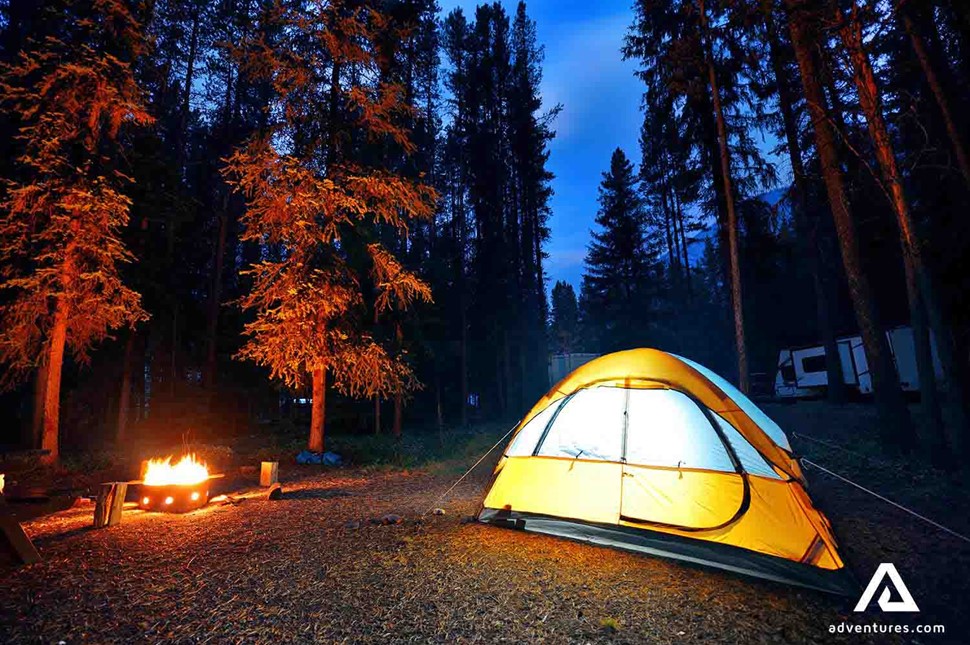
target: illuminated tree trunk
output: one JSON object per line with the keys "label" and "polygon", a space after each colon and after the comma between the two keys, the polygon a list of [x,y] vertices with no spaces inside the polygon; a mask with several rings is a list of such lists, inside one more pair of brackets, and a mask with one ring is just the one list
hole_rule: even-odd
{"label": "illuminated tree trunk", "polygon": [[746,394],[749,390],[749,378],[745,336],[739,253],[738,226],[734,200],[726,126],[722,108],[720,94],[713,57],[713,49],[707,31],[707,20],[704,0],[699,0],[699,10],[702,35],[705,41],[706,64],[716,122],[721,172],[727,216],[727,232],[729,252],[729,272],[739,377],[739,389]]}
{"label": "illuminated tree trunk", "polygon": [[902,6],[897,12],[909,37],[925,77],[926,81],[932,92],[943,119],[959,167],[966,183],[970,188],[970,158],[963,143],[951,111],[949,103],[928,53],[923,40],[906,7]]}
{"label": "illuminated tree trunk", "polygon": [[923,259],[920,242],[904,191],[902,176],[896,161],[894,148],[882,114],[881,101],[875,76],[867,53],[864,48],[861,25],[856,8],[854,6],[841,31],[841,38],[848,51],[861,108],[865,117],[877,160],[897,219],[903,256],[907,294],[913,330],[922,405],[929,422],[926,426],[930,446],[936,457],[943,459],[946,455],[942,416],[939,403],[927,319],[928,311],[942,362],[950,366],[948,334],[944,327]]}
{"label": "illuminated tree trunk", "polygon": [[784,0],[789,12],[789,26],[803,87],[810,112],[818,156],[836,230],[854,311],[869,366],[883,438],[889,447],[907,449],[913,446],[912,428],[908,409],[904,403],[885,334],[880,327],[870,283],[862,268],[854,222],[848,208],[848,198],[839,162],[836,136],[828,117],[825,97],[819,78],[819,70],[813,54],[814,43],[808,28],[810,18],[804,13],[800,0]]}
{"label": "illuminated tree trunk", "polygon": [[312,369],[312,399],[310,433],[308,445],[308,450],[317,453],[324,452],[324,429],[326,402],[326,367],[322,366]]}
{"label": "illuminated tree trunk", "polygon": [[65,298],[59,297],[57,304],[49,344],[47,379],[45,389],[44,419],[41,448],[50,452],[41,458],[43,463],[54,464],[59,461],[59,408],[61,380],[68,321],[68,306]]}
{"label": "illuminated tree trunk", "polygon": [[827,399],[834,404],[845,401],[845,385],[835,331],[831,317],[829,284],[824,274],[825,269],[818,238],[818,222],[809,222],[808,189],[798,133],[798,125],[794,107],[795,99],[786,80],[784,62],[774,20],[769,9],[766,13],[767,35],[769,42],[770,57],[778,88],[779,103],[793,175],[795,196],[794,217],[802,254],[809,264],[812,275],[818,328],[824,345],[827,379]]}

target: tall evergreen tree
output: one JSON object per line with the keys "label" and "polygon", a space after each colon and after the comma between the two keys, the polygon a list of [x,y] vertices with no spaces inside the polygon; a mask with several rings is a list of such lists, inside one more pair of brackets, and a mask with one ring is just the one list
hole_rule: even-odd
{"label": "tall evergreen tree", "polygon": [[599,230],[592,232],[592,239],[587,250],[583,280],[584,314],[587,326],[596,327],[594,334],[599,341],[599,351],[612,351],[640,346],[648,337],[651,312],[655,257],[648,256],[645,235],[645,216],[642,198],[639,194],[634,167],[620,148],[612,153],[609,171],[605,172],[599,190],[599,209],[596,220]]}
{"label": "tall evergreen tree", "polygon": [[579,312],[577,298],[572,285],[565,281],[558,280],[552,290],[551,295],[551,322],[550,326],[551,348],[554,353],[572,353],[578,351],[583,343],[579,330]]}
{"label": "tall evergreen tree", "polygon": [[545,168],[557,106],[543,111],[540,89],[543,52],[523,2],[518,5],[513,22],[499,3],[479,5],[472,23],[457,9],[445,19],[442,39],[449,68],[445,76],[451,119],[444,145],[442,171],[452,243],[448,248],[456,255],[454,263],[460,373],[463,401],[475,390],[486,404],[503,414],[520,408],[547,388],[544,353],[547,349],[544,256],[552,174]]}
{"label": "tall evergreen tree", "polygon": [[111,330],[146,319],[138,294],[122,283],[120,265],[133,259],[119,237],[127,221],[130,201],[123,191],[129,180],[118,154],[127,128],[152,122],[132,71],[133,60],[145,51],[140,25],[124,3],[93,1],[48,8],[61,13],[58,34],[27,42],[17,63],[4,69],[0,81],[6,106],[20,114],[17,177],[9,182],[0,214],[3,304],[0,308],[0,360],[8,364],[7,381],[16,380],[41,363],[45,365],[42,448],[48,451],[47,461],[57,461],[59,454],[59,423],[62,373],[66,346],[82,362],[94,344],[104,339]]}
{"label": "tall evergreen tree", "polygon": [[809,107],[816,145],[829,202],[837,233],[854,309],[866,352],[885,440],[889,445],[906,448],[912,447],[914,443],[909,413],[902,399],[898,375],[893,366],[888,342],[880,324],[870,280],[862,266],[856,224],[849,209],[849,202],[838,153],[836,134],[830,117],[827,99],[820,80],[817,56],[811,44],[815,36],[813,15],[803,0],[786,0],[791,38],[798,63],[804,91]]}
{"label": "tall evergreen tree", "polygon": [[246,326],[247,341],[239,356],[269,367],[272,375],[293,387],[311,381],[313,402],[308,449],[319,453],[324,447],[325,398],[328,372],[339,390],[354,396],[388,395],[417,386],[412,370],[388,347],[362,331],[366,309],[364,285],[373,285],[373,309],[378,312],[402,309],[419,300],[430,300],[430,289],[375,237],[376,226],[385,225],[404,234],[412,221],[430,218],[436,194],[428,186],[395,173],[384,165],[385,159],[367,160],[359,141],[382,141],[408,155],[415,147],[397,118],[406,110],[400,85],[388,82],[369,84],[363,79],[380,77],[376,44],[388,22],[377,10],[347,1],[318,6],[310,13],[283,12],[284,34],[276,49],[259,51],[260,63],[253,67],[270,76],[279,92],[275,113],[278,117],[230,158],[227,170],[248,201],[243,239],[266,245],[269,252],[249,270],[253,278],[252,290],[240,300],[242,307],[253,311],[257,318]]}

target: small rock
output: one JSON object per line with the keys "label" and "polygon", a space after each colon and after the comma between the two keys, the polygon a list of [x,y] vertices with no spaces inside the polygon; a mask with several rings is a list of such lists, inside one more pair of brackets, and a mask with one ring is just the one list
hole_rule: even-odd
{"label": "small rock", "polygon": [[461,519],[461,524],[468,524],[475,523],[478,519],[474,516],[466,516]]}
{"label": "small rock", "polygon": [[445,515],[446,513],[445,509],[441,508],[436,508],[432,511],[433,515],[437,515],[442,516],[440,515]]}
{"label": "small rock", "polygon": [[345,523],[344,528],[352,530],[357,530],[362,526],[360,521],[353,520]]}
{"label": "small rock", "polygon": [[381,523],[385,525],[391,525],[400,524],[404,521],[402,517],[398,515],[394,514],[385,514],[381,519]]}
{"label": "small rock", "polygon": [[283,496],[283,492],[282,488],[280,484],[277,483],[272,485],[267,494],[267,499],[272,500],[280,500]]}

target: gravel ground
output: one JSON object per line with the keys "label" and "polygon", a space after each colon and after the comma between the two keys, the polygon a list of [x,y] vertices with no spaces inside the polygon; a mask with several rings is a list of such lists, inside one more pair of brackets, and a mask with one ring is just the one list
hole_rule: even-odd
{"label": "gravel ground", "polygon": [[[811,494],[832,519],[850,565],[865,582],[879,561],[895,562],[922,610],[918,617],[894,615],[885,620],[903,625],[944,623],[947,636],[896,637],[829,634],[829,624],[885,622],[877,613],[853,614],[854,598],[846,599],[560,539],[468,523],[463,520],[476,511],[489,474],[484,464],[445,500],[446,516],[421,515],[455,477],[418,472],[345,469],[325,472],[282,466],[284,500],[266,501],[259,491],[242,492],[236,504],[216,505],[182,516],[127,511],[121,525],[98,531],[88,529],[93,506],[81,506],[26,525],[45,560],[17,570],[0,564],[0,642],[357,642],[361,641],[470,642],[833,642],[966,642],[970,626],[970,546],[820,473],[809,471]],[[875,461],[795,437],[795,447],[814,460],[863,481],[962,531],[966,524],[966,493],[959,485],[889,462]],[[860,407],[830,410],[816,403],[768,409],[786,428],[851,447],[860,443]],[[404,518],[400,525],[378,525],[369,521],[391,512]]]}

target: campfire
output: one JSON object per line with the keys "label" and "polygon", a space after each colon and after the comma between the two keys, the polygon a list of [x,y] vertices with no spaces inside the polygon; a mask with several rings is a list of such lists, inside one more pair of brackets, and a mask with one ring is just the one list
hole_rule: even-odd
{"label": "campfire", "polygon": [[205,464],[196,460],[195,455],[190,454],[173,464],[173,457],[149,460],[143,478],[139,507],[146,510],[182,513],[200,508],[208,502],[209,494],[209,480],[219,475],[210,475]]}

